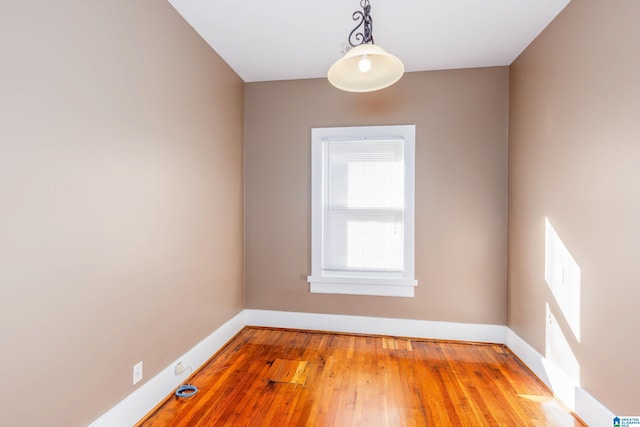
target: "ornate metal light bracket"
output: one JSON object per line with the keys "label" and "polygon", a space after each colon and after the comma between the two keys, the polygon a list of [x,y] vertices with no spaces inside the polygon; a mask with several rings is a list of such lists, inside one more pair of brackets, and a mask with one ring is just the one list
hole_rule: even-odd
{"label": "ornate metal light bracket", "polygon": [[[372,32],[373,30],[373,20],[370,14],[371,8],[369,0],[361,0],[360,5],[363,10],[361,11],[355,11],[352,16],[354,21],[360,21],[354,29],[350,32],[348,42],[353,47],[367,43],[374,44]],[[358,31],[362,26],[362,29],[359,33]]]}

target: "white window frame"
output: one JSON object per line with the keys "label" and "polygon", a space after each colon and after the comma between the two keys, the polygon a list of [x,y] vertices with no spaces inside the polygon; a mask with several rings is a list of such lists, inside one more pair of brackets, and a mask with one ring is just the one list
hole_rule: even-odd
{"label": "white window frame", "polygon": [[[417,281],[415,277],[415,222],[414,218],[415,202],[415,125],[396,125],[390,126],[312,128],[312,234],[312,271],[308,279],[311,293],[365,295],[405,297],[413,297]],[[404,226],[404,269],[402,273],[396,273],[393,278],[369,273],[349,273],[339,274],[323,271],[322,264],[323,207],[322,202],[323,189],[322,164],[323,160],[322,145],[323,141],[341,139],[370,139],[391,138],[404,140],[405,201],[403,222]]]}

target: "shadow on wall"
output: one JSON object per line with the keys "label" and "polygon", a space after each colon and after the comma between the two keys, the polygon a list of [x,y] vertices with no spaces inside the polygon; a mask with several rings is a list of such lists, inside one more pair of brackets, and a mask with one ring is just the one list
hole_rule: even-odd
{"label": "shadow on wall", "polygon": [[545,279],[550,291],[551,298],[546,302],[546,314],[545,318],[546,344],[544,366],[554,392],[572,411],[576,411],[576,388],[580,387],[581,382],[580,373],[580,365],[573,350],[580,345],[581,281],[581,269],[553,227],[549,219],[545,217]]}

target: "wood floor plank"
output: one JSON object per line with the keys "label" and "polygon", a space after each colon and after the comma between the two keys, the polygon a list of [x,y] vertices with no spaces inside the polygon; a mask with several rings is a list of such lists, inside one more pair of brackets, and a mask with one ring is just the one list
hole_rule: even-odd
{"label": "wood floor plank", "polygon": [[412,426],[585,426],[560,405],[542,382],[538,379],[504,346],[390,337],[335,334],[317,332],[246,327],[223,350],[188,381],[201,389],[195,396],[185,399],[170,397],[153,413],[139,423],[138,427],[177,426]]}

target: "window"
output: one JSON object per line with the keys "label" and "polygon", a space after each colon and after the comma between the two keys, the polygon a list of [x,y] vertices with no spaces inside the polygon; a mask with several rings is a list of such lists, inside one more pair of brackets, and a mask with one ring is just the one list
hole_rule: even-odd
{"label": "window", "polygon": [[316,128],[312,130],[312,272],[308,279],[312,293],[375,295],[413,297],[417,283],[414,277],[414,177],[415,125],[336,128]]}

